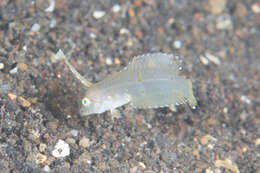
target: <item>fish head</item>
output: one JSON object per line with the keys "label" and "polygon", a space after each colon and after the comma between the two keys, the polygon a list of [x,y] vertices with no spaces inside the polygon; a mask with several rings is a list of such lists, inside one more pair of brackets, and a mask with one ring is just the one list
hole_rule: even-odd
{"label": "fish head", "polygon": [[83,98],[82,97],[81,104],[80,115],[83,116],[87,116],[91,114],[100,114],[106,111],[111,109],[111,102],[105,99],[104,96],[105,94],[97,90],[94,90],[90,89],[90,91],[89,89]]}

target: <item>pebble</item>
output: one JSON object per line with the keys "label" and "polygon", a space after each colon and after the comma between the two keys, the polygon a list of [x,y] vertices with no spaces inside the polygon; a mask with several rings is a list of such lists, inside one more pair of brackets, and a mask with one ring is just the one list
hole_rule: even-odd
{"label": "pebble", "polygon": [[49,129],[54,130],[58,128],[59,122],[56,118],[55,120],[48,121],[46,124],[46,127]]}
{"label": "pebble", "polygon": [[112,10],[114,13],[118,13],[119,12],[121,8],[119,4],[115,4],[112,8]]}
{"label": "pebble", "polygon": [[135,18],[135,13],[133,9],[131,8],[129,8],[128,11],[128,15],[133,18],[134,16]]}
{"label": "pebble", "polygon": [[243,110],[239,117],[240,117],[241,122],[242,121],[246,121],[247,120],[247,116],[248,116],[245,110]]}
{"label": "pebble", "polygon": [[66,138],[66,142],[69,144],[75,144],[76,143],[75,139],[71,138]]}
{"label": "pebble", "polygon": [[41,27],[38,23],[34,23],[36,24],[32,24],[34,25],[32,26],[30,31],[33,32],[39,32],[39,31]]}
{"label": "pebble", "polygon": [[226,5],[226,0],[208,0],[208,6],[209,10],[211,13],[216,15],[221,14],[224,9],[225,9]]}
{"label": "pebble", "polygon": [[205,173],[214,173],[211,169],[207,168],[205,171]]}
{"label": "pebble", "polygon": [[242,17],[246,16],[247,12],[247,9],[245,5],[241,3],[238,3],[236,6],[234,14],[235,16],[239,17],[243,18]]}
{"label": "pebble", "polygon": [[113,63],[112,59],[110,57],[105,59],[107,60],[105,61],[107,65],[112,65]]}
{"label": "pebble", "polygon": [[31,103],[29,101],[22,97],[20,95],[17,100],[18,100],[19,103],[22,107],[27,108],[31,106]]}
{"label": "pebble", "polygon": [[54,19],[52,19],[49,25],[51,29],[52,28],[55,28],[57,24],[57,21]]}
{"label": "pebble", "polygon": [[208,143],[208,139],[205,137],[204,137],[200,139],[200,143],[203,145],[209,144]]}
{"label": "pebble", "polygon": [[91,144],[89,138],[83,137],[82,137],[79,142],[79,145],[85,148],[89,147]]}
{"label": "pebble", "polygon": [[114,62],[116,65],[120,65],[121,63],[119,59],[120,58],[114,58]]}
{"label": "pebble", "polygon": [[3,70],[4,68],[4,63],[0,63],[0,70]]}
{"label": "pebble", "polygon": [[72,129],[70,132],[72,136],[76,137],[77,136],[78,136],[79,131],[75,129]]}
{"label": "pebble", "polygon": [[143,35],[141,31],[140,30],[136,30],[134,33],[134,34],[138,39],[142,39],[143,37]]}
{"label": "pebble", "polygon": [[142,162],[138,162],[139,166],[140,166],[144,169],[146,169],[146,165]]}
{"label": "pebble", "polygon": [[53,63],[54,63],[61,60],[66,57],[61,49],[59,49],[59,51],[55,54],[51,52],[51,59]]}
{"label": "pebble", "polygon": [[39,146],[39,150],[40,152],[44,152],[46,150],[47,146],[46,144],[42,143],[40,143]]}
{"label": "pebble", "polygon": [[221,30],[230,30],[234,27],[233,26],[231,19],[228,17],[224,17],[222,16],[218,18],[217,21],[216,25],[216,29]]}
{"label": "pebble", "polygon": [[227,107],[224,107],[223,109],[223,113],[227,114],[229,110]]}
{"label": "pebble", "polygon": [[28,98],[28,101],[33,104],[36,104],[38,100],[38,98],[37,97],[31,98],[32,97]]}
{"label": "pebble", "polygon": [[27,46],[25,45],[21,48],[25,51],[27,51]]}
{"label": "pebble", "polygon": [[93,40],[94,39],[97,37],[96,34],[95,34],[92,32],[91,31],[90,36]]}
{"label": "pebble", "polygon": [[10,74],[14,74],[17,73],[18,69],[17,65],[16,67],[15,67],[9,71]]}
{"label": "pebble", "polygon": [[133,4],[134,4],[135,7],[141,7],[142,5],[142,0],[134,0]]}
{"label": "pebble", "polygon": [[208,59],[210,61],[217,65],[220,65],[221,63],[218,57],[215,56],[209,53],[205,53],[205,55]]}
{"label": "pebble", "polygon": [[106,13],[104,12],[106,11],[95,11],[93,12],[93,16],[95,19],[99,19],[103,17],[103,15],[104,17]]}
{"label": "pebble", "polygon": [[50,172],[51,170],[49,166],[47,165],[45,165],[43,169],[45,172]]}
{"label": "pebble", "polygon": [[10,85],[6,84],[2,85],[0,85],[0,88],[1,90],[6,92],[11,90],[11,89]]}
{"label": "pebble", "polygon": [[208,65],[209,64],[209,60],[205,57],[206,56],[200,55],[200,57],[199,57],[201,62],[203,63],[201,64]]}
{"label": "pebble", "polygon": [[260,145],[260,138],[257,138],[255,141],[255,145],[258,146]]}
{"label": "pebble", "polygon": [[49,7],[48,6],[45,10],[45,12],[53,12],[55,8],[55,0],[49,0],[49,4],[50,2]]}
{"label": "pebble", "polygon": [[121,28],[119,33],[123,35],[123,34],[127,34],[131,32],[129,30],[125,28]]}
{"label": "pebble", "polygon": [[196,156],[196,159],[199,160],[200,159],[200,155],[198,150],[196,149],[192,151],[192,155]]}
{"label": "pebble", "polygon": [[242,95],[240,98],[241,101],[248,104],[251,104],[251,100],[247,97],[248,96]]}
{"label": "pebble", "polygon": [[252,4],[251,9],[253,13],[258,14],[260,13],[260,3],[254,2],[256,3]]}
{"label": "pebble", "polygon": [[42,164],[47,160],[47,156],[40,153],[37,153],[36,158],[36,164]]}
{"label": "pebble", "polygon": [[236,164],[232,163],[233,162],[229,159],[227,158],[224,160],[216,160],[215,162],[215,166],[219,168],[222,167],[223,167],[230,170],[231,172],[236,173],[240,173],[240,172]]}
{"label": "pebble", "polygon": [[23,63],[19,63],[18,66],[19,71],[21,72],[25,72],[28,68],[28,66],[27,65]]}
{"label": "pebble", "polygon": [[78,160],[83,163],[91,164],[92,162],[91,156],[89,155],[85,152],[83,152],[80,156]]}
{"label": "pebble", "polygon": [[14,100],[16,100],[17,96],[15,94],[9,93],[8,94],[9,99],[13,101]]}
{"label": "pebble", "polygon": [[176,49],[180,49],[182,46],[182,42],[180,40],[176,40],[175,42],[174,40],[174,46]]}
{"label": "pebble", "polygon": [[68,144],[64,141],[60,139],[59,140],[55,146],[54,150],[52,151],[52,155],[57,158],[64,157],[68,156],[70,153],[70,149],[69,144]]}

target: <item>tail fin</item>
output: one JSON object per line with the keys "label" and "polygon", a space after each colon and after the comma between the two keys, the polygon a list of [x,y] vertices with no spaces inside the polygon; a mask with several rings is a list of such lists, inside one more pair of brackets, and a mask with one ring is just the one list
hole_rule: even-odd
{"label": "tail fin", "polygon": [[192,84],[191,80],[187,79],[188,93],[188,101],[190,106],[194,109],[196,108],[197,104],[196,98],[194,97],[192,88]]}
{"label": "tail fin", "polygon": [[93,84],[86,79],[78,72],[76,70],[69,62],[66,57],[62,51],[63,50],[59,50],[55,56],[55,59],[58,60],[64,60],[65,64],[69,67],[70,70],[74,75],[84,86],[89,87]]}

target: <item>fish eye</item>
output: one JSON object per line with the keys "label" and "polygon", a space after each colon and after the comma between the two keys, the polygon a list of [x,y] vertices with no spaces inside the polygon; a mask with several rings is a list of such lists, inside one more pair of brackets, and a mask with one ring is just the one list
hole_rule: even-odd
{"label": "fish eye", "polygon": [[82,104],[85,106],[89,105],[90,104],[90,100],[86,98],[83,98],[82,100]]}

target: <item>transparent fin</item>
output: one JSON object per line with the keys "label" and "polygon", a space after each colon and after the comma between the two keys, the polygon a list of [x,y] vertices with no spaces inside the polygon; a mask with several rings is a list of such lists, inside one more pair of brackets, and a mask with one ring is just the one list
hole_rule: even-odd
{"label": "transparent fin", "polygon": [[194,109],[196,108],[197,104],[197,102],[193,94],[192,85],[192,84],[191,80],[185,80],[187,81],[188,91],[188,99],[187,97],[190,106]]}
{"label": "transparent fin", "polygon": [[186,100],[183,94],[178,92],[161,92],[161,93],[154,95],[142,97],[141,96],[132,100],[131,103],[133,107],[138,108],[146,109],[147,108],[155,108],[164,107],[168,107],[171,105],[178,105],[182,104],[186,102]]}
{"label": "transparent fin", "polygon": [[64,54],[60,49],[57,53],[55,58],[58,59],[64,60],[66,65],[68,66],[70,70],[74,75],[81,83],[87,87],[89,87],[93,84],[86,79],[78,72],[77,71],[73,66],[69,63]]}

